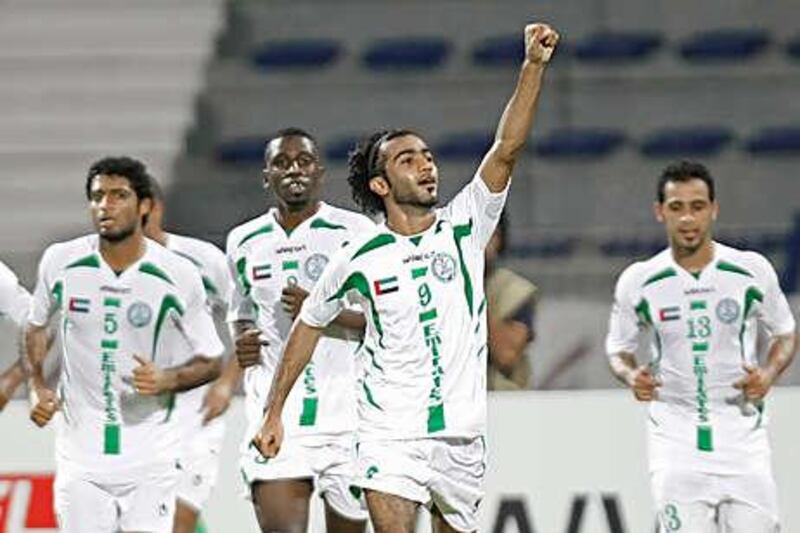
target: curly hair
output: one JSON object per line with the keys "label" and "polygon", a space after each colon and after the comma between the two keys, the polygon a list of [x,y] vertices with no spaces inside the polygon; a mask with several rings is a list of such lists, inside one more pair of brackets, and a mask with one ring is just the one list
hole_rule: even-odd
{"label": "curly hair", "polygon": [[398,137],[409,135],[420,136],[415,132],[408,129],[391,129],[378,131],[359,141],[354,149],[349,153],[348,162],[349,171],[347,180],[351,188],[352,197],[356,204],[364,211],[371,214],[380,213],[387,214],[383,199],[369,188],[369,183],[372,178],[378,175],[385,175],[385,158],[382,159],[381,148],[384,143]]}
{"label": "curly hair", "polygon": [[683,160],[669,165],[662,171],[657,184],[656,198],[659,203],[663,203],[665,199],[665,187],[668,182],[686,182],[694,179],[698,179],[704,182],[707,186],[710,200],[714,202],[715,196],[715,185],[714,180],[709,170],[702,164],[698,162]]}
{"label": "curly hair", "polygon": [[147,198],[153,199],[154,195],[152,188],[152,179],[148,173],[145,165],[140,161],[130,157],[124,156],[118,157],[106,157],[95,162],[91,165],[87,173],[85,187],[85,192],[87,200],[91,200],[91,189],[94,178],[100,175],[109,175],[120,176],[126,178],[137,197],[139,201]]}

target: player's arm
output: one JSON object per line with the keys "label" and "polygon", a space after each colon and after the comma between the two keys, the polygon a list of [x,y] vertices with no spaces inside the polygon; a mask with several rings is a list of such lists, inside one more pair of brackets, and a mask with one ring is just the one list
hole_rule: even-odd
{"label": "player's arm", "polygon": [[243,374],[243,370],[235,357],[231,357],[224,366],[220,376],[213,383],[206,394],[203,404],[202,409],[204,413],[203,418],[203,424],[207,424],[212,420],[225,413],[236,390]]}
{"label": "player's arm", "polygon": [[765,367],[749,365],[744,365],[745,375],[735,383],[734,387],[741,390],[748,400],[762,400],[781,375],[794,359],[797,349],[797,336],[795,332],[790,334],[778,335],[772,337]]}
{"label": "player's arm", "polygon": [[[296,285],[284,287],[281,297],[282,308],[294,321],[299,314],[303,303],[308,296],[309,292],[302,288]],[[366,320],[363,314],[355,311],[345,309],[341,311],[332,323],[338,326],[355,331],[362,334],[366,326]]]}
{"label": "player's arm", "polygon": [[201,386],[219,377],[221,369],[220,358],[197,354],[181,365],[164,369],[159,368],[154,362],[137,355],[133,355],[138,365],[133,372],[133,381],[136,391],[143,395],[156,395],[167,392],[172,393],[181,392]]}
{"label": "player's arm", "polygon": [[558,33],[545,24],[529,24],[524,30],[525,56],[514,92],[507,104],[497,127],[494,143],[482,161],[479,173],[490,191],[495,193],[505,190],[510,179],[513,168],[526,142],[533,123],[544,69],[559,39]]}
{"label": "player's arm", "polygon": [[36,425],[43,427],[51,420],[58,408],[58,403],[55,393],[47,387],[44,375],[44,364],[49,348],[50,336],[46,325],[41,326],[28,323],[24,335],[25,355],[24,359],[30,385],[31,405],[30,418]]}
{"label": "player's arm", "polygon": [[657,389],[661,384],[659,380],[654,376],[648,365],[638,365],[634,353],[620,352],[609,356],[609,362],[612,373],[624,384],[628,386],[632,391],[637,400],[642,401],[651,401],[657,398]]}
{"label": "player's arm", "polygon": [[265,457],[273,457],[277,455],[281,445],[283,434],[281,418],[286,399],[294,384],[310,360],[319,340],[323,333],[323,329],[307,325],[301,320],[296,320],[293,326],[285,350],[275,374],[265,410],[265,416],[261,428],[252,441]]}

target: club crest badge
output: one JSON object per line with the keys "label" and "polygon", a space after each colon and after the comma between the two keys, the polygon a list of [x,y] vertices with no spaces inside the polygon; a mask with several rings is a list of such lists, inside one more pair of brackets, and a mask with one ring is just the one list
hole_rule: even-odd
{"label": "club crest badge", "polygon": [[141,328],[147,326],[152,319],[152,310],[149,305],[141,301],[137,301],[128,308],[127,315],[127,319],[131,325],[137,328]]}
{"label": "club crest badge", "polygon": [[325,267],[329,261],[329,259],[326,255],[317,253],[307,258],[304,265],[304,270],[307,277],[313,281],[317,281],[320,277]]}
{"label": "club crest badge", "polygon": [[720,321],[726,324],[732,324],[740,317],[740,306],[736,301],[730,298],[725,298],[720,300],[716,308],[716,315]]}
{"label": "club crest badge", "polygon": [[452,281],[456,275],[456,262],[452,255],[442,252],[436,254],[433,259],[431,265],[431,270],[435,277],[444,283]]}

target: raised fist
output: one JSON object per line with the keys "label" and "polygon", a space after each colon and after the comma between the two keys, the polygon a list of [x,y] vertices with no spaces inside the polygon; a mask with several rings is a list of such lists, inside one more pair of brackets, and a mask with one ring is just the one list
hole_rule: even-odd
{"label": "raised fist", "polygon": [[543,64],[548,63],[559,39],[559,34],[547,24],[539,23],[530,24],[525,27],[525,49],[526,59],[532,63]]}

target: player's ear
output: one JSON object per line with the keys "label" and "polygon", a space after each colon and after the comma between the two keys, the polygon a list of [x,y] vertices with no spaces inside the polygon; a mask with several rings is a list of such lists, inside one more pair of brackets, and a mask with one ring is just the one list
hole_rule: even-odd
{"label": "player's ear", "polygon": [[664,207],[662,203],[657,201],[653,203],[653,210],[655,218],[658,222],[663,223],[664,221],[663,209]]}
{"label": "player's ear", "polygon": [[269,177],[269,172],[267,168],[263,168],[265,169],[262,169],[262,186],[265,191],[269,191],[269,182],[268,175]]}
{"label": "player's ear", "polygon": [[715,199],[712,204],[712,221],[716,221],[717,217],[719,213],[719,204]]}
{"label": "player's ear", "polygon": [[390,186],[386,178],[380,175],[378,175],[372,178],[371,178],[368,184],[371,191],[376,194],[382,197],[389,195]]}

